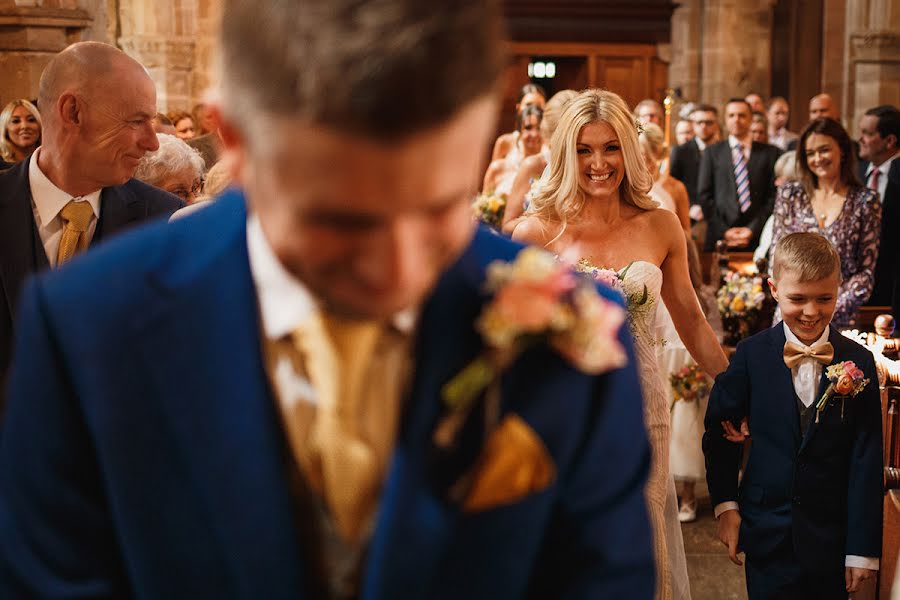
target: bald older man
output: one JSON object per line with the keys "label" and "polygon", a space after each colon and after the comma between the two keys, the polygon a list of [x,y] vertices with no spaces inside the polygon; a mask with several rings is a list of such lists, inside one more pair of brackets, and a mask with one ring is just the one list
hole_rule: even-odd
{"label": "bald older man", "polygon": [[39,105],[43,120],[42,144],[30,158],[0,175],[0,279],[4,294],[0,294],[0,378],[4,379],[10,362],[14,320],[20,288],[29,274],[60,265],[96,243],[140,222],[158,216],[167,216],[183,205],[177,197],[132,179],[142,155],[159,147],[151,121],[157,110],[155,85],[141,65],[114,47],[96,42],[83,42],[70,46],[51,60],[40,78]]}

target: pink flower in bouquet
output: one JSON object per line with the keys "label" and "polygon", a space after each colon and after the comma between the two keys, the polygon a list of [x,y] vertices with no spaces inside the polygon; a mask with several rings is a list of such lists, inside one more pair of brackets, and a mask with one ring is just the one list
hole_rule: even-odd
{"label": "pink flower in bouquet", "polygon": [[541,281],[511,281],[498,292],[494,301],[494,308],[499,316],[509,325],[525,332],[533,333],[548,329],[559,311],[560,297],[574,287],[574,279],[567,271],[563,270]]}
{"label": "pink flower in bouquet", "polygon": [[848,395],[853,390],[854,386],[854,382],[852,376],[846,373],[841,375],[837,382],[835,382],[834,387],[835,392],[840,395]]}
{"label": "pink flower in bouquet", "polygon": [[576,319],[573,326],[551,339],[551,345],[573,364],[587,373],[596,374],[624,366],[628,360],[623,348],[618,339],[618,333],[626,318],[626,313],[620,306],[599,296],[593,288],[584,287],[575,291],[573,300],[575,307]]}

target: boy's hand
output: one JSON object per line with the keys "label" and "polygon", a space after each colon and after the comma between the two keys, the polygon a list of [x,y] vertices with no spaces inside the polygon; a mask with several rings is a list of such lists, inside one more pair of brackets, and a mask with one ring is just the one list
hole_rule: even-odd
{"label": "boy's hand", "polygon": [[728,549],[730,561],[739,566],[743,566],[743,562],[737,557],[738,549],[738,542],[741,517],[738,510],[731,509],[724,512],[719,516],[718,523],[718,535],[719,539]]}
{"label": "boy's hand", "polygon": [[730,421],[722,421],[721,424],[724,431],[723,437],[727,440],[734,443],[742,443],[751,437],[747,417],[744,417],[741,422],[739,430],[734,427]]}
{"label": "boy's hand", "polygon": [[859,591],[860,584],[864,581],[873,578],[875,575],[876,571],[857,567],[845,567],[845,574],[846,588],[847,592],[852,593]]}

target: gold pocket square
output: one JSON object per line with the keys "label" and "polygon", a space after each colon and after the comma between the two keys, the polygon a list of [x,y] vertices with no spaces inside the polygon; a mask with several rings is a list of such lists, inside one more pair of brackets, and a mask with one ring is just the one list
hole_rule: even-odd
{"label": "gold pocket square", "polygon": [[519,415],[509,414],[489,436],[478,462],[470,490],[463,503],[463,510],[469,512],[481,511],[515,502],[527,496],[545,490],[556,478],[556,467],[543,442],[534,430]]}

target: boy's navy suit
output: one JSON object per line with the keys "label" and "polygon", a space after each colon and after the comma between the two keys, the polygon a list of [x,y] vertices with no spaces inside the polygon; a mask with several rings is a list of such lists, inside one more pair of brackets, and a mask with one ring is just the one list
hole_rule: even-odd
{"label": "boy's navy suit", "polygon": [[[844,399],[834,398],[816,421],[814,413],[805,432],[801,432],[798,404],[790,369],[784,364],[783,353],[786,338],[782,322],[739,344],[727,371],[717,377],[708,406],[703,443],[712,505],[737,500],[742,517],[738,548],[744,551],[748,562],[776,564],[780,561],[794,561],[810,578],[843,582],[845,556],[876,557],[881,555],[883,481],[881,411],[874,359],[869,351],[831,328],[829,338],[835,353],[831,364],[852,360],[871,381],[857,396]],[[747,415],[753,443],[740,487],[737,480],[743,446],[723,439],[720,421],[729,420],[736,424]],[[821,397],[828,385],[824,367],[815,400]]]}
{"label": "boy's navy suit", "polygon": [[[310,571],[317,560],[297,532],[302,525],[291,491],[285,439],[263,361],[256,293],[248,260],[245,207],[240,193],[229,192],[212,206],[182,220],[145,229],[73,261],[60,270],[32,280],[23,297],[8,411],[0,438],[0,598],[317,599]],[[424,304],[415,349],[415,372],[365,565],[360,599],[651,598],[654,578],[650,533],[643,492],[649,465],[649,448],[643,426],[639,384],[626,326],[620,332],[631,364],[598,377],[585,376],[546,348],[528,350],[504,377],[504,413],[515,412],[541,437],[559,474],[550,486],[516,501],[478,512],[467,512],[445,494],[446,485],[477,459],[484,442],[478,431],[462,441],[457,461],[436,460],[431,437],[441,414],[440,388],[484,349],[473,324],[487,299],[483,289],[486,265],[495,259],[512,260],[521,246],[481,230]],[[79,319],[71,319],[72,305],[80,309]]]}

